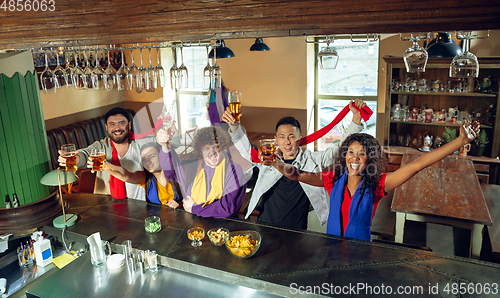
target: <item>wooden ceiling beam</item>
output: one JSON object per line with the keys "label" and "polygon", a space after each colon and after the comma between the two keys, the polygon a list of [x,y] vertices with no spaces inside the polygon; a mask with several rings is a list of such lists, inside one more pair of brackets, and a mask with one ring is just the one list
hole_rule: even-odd
{"label": "wooden ceiling beam", "polygon": [[[500,29],[500,0],[489,1],[423,0],[361,0],[348,2],[337,0],[318,0],[314,1],[282,0],[267,1],[261,0],[172,0],[165,1],[153,0],[111,0],[101,1],[93,0],[85,1],[73,0],[59,1],[55,0],[55,11],[9,11],[8,5],[6,11],[0,10],[0,49],[103,44],[120,44],[124,43],[238,38],[338,34],[386,33]],[[51,0],[30,0],[32,3]]]}

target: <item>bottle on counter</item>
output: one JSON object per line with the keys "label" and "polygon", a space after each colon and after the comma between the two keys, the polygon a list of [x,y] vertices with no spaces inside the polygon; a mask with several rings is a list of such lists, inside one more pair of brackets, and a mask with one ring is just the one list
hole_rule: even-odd
{"label": "bottle on counter", "polygon": [[15,208],[19,207],[19,203],[16,193],[14,193],[13,196],[12,206]]}
{"label": "bottle on counter", "polygon": [[6,209],[10,209],[11,207],[11,202],[9,196],[10,195],[6,195],[5,202],[5,207]]}

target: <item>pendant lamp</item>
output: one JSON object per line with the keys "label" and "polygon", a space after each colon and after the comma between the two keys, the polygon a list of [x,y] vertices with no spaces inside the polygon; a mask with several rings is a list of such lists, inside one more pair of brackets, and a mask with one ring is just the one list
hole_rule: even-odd
{"label": "pendant lamp", "polygon": [[[216,58],[219,59],[224,58],[228,58],[235,57],[235,55],[231,49],[227,47],[226,46],[224,40],[217,40],[217,44],[221,44],[220,45],[216,47]],[[209,54],[209,58],[213,58],[214,56],[214,49],[212,49]]]}
{"label": "pendant lamp", "polygon": [[255,43],[251,46],[250,51],[268,51],[271,49],[264,43],[262,38],[256,38]]}

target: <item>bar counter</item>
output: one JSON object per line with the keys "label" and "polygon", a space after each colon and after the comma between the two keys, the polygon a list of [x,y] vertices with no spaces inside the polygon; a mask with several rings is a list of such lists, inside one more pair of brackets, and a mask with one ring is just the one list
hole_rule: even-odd
{"label": "bar counter", "polygon": [[[307,231],[286,229],[238,219],[201,218],[183,211],[132,200],[115,200],[107,196],[84,194],[70,194],[63,198],[71,205],[68,212],[80,215],[76,225],[67,229],[68,239],[76,238],[85,239],[88,235],[100,231],[102,239],[111,242],[113,249],[121,253],[121,243],[125,240],[132,240],[134,249],[158,251],[160,265],[171,269],[222,282],[228,286],[220,289],[229,289],[229,286],[246,287],[269,294],[291,297],[307,291],[326,296],[335,296],[335,291],[352,296],[385,296],[380,292],[368,292],[367,288],[372,287],[372,291],[392,291],[392,296],[399,291],[422,291],[404,297],[457,297],[450,292],[454,283],[489,285],[500,283],[500,265],[476,260],[450,256],[398,246],[348,239]],[[262,235],[262,242],[259,251],[250,259],[239,259],[231,255],[224,246],[216,247],[205,236],[202,246],[196,249],[191,246],[191,241],[187,237],[187,230],[195,226],[203,227],[207,231],[212,228],[225,227],[231,231],[244,230],[256,230]],[[162,230],[155,234],[145,233],[143,220],[150,215],[161,217]],[[56,274],[69,276],[79,274],[76,262],[85,262],[91,267],[87,253],[61,270]],[[26,290],[30,292],[50,282],[48,278]],[[60,237],[60,230],[46,226],[44,231]],[[485,297],[484,294],[471,294],[466,297]],[[162,289],[168,298],[169,288]],[[75,284],[74,293],[80,290]]]}

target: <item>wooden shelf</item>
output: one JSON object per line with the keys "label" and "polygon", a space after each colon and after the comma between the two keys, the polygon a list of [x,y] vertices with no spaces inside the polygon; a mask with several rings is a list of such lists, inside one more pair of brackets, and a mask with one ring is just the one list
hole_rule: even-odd
{"label": "wooden shelf", "polygon": [[458,96],[479,97],[490,97],[495,98],[499,95],[495,94],[484,93],[468,92],[415,92],[395,91],[391,91],[391,94],[398,94],[415,95],[436,96]]}
{"label": "wooden shelf", "polygon": [[[387,57],[383,57],[387,65],[387,70],[385,112],[385,124],[383,134],[384,144],[390,144],[391,135],[401,135],[408,134],[414,136],[421,134],[425,131],[435,136],[443,133],[444,127],[457,128],[462,124],[441,121],[428,123],[422,122],[399,121],[390,118],[390,111],[392,106],[397,103],[403,103],[410,107],[419,107],[426,106],[435,110],[446,110],[452,107],[458,106],[460,111],[479,113],[485,117],[481,128],[487,135],[489,142],[486,147],[485,155],[494,159],[500,156],[500,89],[497,81],[492,81],[489,93],[473,92],[435,92],[431,91],[421,92],[416,91],[410,92],[390,90],[393,80],[403,82],[409,79],[414,80],[425,79],[429,81],[438,80],[442,82],[455,79],[449,77],[449,68],[452,58],[429,58],[425,73],[411,74],[407,73],[403,57]],[[480,82],[486,77],[498,78],[500,70],[500,57],[480,57],[481,69],[480,77],[476,80]],[[486,111],[497,116],[491,119],[489,115],[484,115]],[[468,83],[476,82],[475,78],[471,78]]]}
{"label": "wooden shelf", "polygon": [[[404,121],[390,120],[390,123],[413,124],[411,125],[421,125],[440,126],[461,126],[461,123],[441,122],[433,122],[429,123],[423,122],[416,122]],[[489,128],[489,129],[493,128],[492,126],[484,125],[480,125],[481,128]]]}

